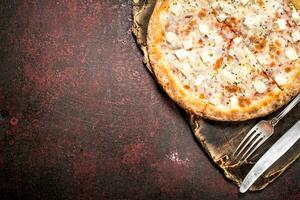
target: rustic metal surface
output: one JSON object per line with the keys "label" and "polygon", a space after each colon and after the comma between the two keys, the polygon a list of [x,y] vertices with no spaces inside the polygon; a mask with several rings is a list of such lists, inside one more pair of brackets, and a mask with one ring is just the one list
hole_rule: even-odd
{"label": "rustic metal surface", "polygon": [[[241,163],[236,161],[232,161],[230,157],[237,147],[240,142],[247,133],[258,121],[257,119],[244,122],[217,122],[209,120],[206,120],[196,116],[191,116],[187,117],[185,112],[184,114],[189,120],[190,125],[196,137],[213,161],[223,170],[226,177],[234,181],[239,186],[247,173],[255,163],[262,153],[266,151],[280,136],[300,118],[300,105],[291,111],[280,124],[275,127],[275,134],[260,148],[258,152],[254,155],[245,163]],[[147,1],[143,0],[134,0],[133,13],[134,18],[133,31],[140,47],[144,54],[144,62],[151,73],[152,71],[148,58],[147,51],[147,29],[149,20],[154,8],[156,0],[151,0]],[[252,190],[260,190],[264,188],[282,174],[288,167],[292,163],[300,156],[300,142],[297,142],[293,148],[268,171],[249,189]],[[265,117],[265,119],[271,119],[272,115]]]}
{"label": "rustic metal surface", "polygon": [[[0,199],[160,199],[240,199],[238,188],[222,176],[196,142],[187,124],[176,107],[157,87],[142,63],[142,56],[131,33],[132,17],[132,4],[130,0],[89,0],[79,1],[71,0],[49,1],[2,0],[0,4],[0,103],[1,113],[0,128]],[[299,171],[300,163],[296,162],[275,182],[263,192],[243,195],[242,199],[300,199]]]}

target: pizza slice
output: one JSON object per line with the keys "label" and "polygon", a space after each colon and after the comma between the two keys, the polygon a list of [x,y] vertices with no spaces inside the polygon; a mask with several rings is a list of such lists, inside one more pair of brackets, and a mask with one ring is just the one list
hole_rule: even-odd
{"label": "pizza slice", "polygon": [[273,30],[268,35],[263,37],[255,34],[250,37],[245,39],[244,41],[246,45],[253,53],[256,59],[263,70],[283,89],[288,93],[293,96],[300,92],[300,18],[299,13],[295,10],[291,10],[290,15],[284,19],[285,27],[282,29],[275,25],[277,24],[273,22]]}

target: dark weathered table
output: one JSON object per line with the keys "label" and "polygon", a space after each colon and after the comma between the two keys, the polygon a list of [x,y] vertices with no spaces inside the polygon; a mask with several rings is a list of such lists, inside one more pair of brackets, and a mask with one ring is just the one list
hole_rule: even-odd
{"label": "dark weathered table", "polygon": [[0,131],[0,199],[224,199],[300,199],[300,161],[296,162],[274,183],[262,192],[239,195],[237,187],[227,180],[210,161],[195,140],[187,124],[176,107],[157,87],[142,63],[142,56],[131,34],[131,0],[81,0],[41,1],[1,0],[0,5],[0,103],[1,112]]}

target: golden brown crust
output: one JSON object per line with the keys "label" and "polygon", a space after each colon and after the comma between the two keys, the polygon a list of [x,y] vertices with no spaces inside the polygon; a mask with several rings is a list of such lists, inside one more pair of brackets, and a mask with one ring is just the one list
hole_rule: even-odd
{"label": "golden brown crust", "polygon": [[296,61],[291,68],[293,69],[292,74],[293,72],[293,75],[291,79],[281,88],[290,96],[294,96],[300,93],[300,60]]}
{"label": "golden brown crust", "polygon": [[[170,1],[168,0],[157,0],[155,8],[150,20],[148,28],[147,43],[150,62],[157,80],[166,92],[173,100],[187,111],[187,112],[208,118],[213,120],[228,121],[242,121],[266,115],[276,110],[289,101],[292,96],[299,92],[300,80],[299,76],[300,74],[300,69],[295,77],[295,80],[290,82],[287,86],[287,92],[284,92],[278,89],[272,92],[248,106],[243,108],[239,107],[238,109],[221,109],[211,104],[208,104],[206,100],[196,97],[181,85],[176,79],[168,66],[166,65],[161,53],[159,45],[163,41],[164,33],[162,23],[160,20],[160,14],[168,9]],[[294,84],[296,80],[298,84]]]}

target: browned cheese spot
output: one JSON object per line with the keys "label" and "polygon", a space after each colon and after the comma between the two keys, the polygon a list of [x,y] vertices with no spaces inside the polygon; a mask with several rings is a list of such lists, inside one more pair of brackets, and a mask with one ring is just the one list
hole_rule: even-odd
{"label": "browned cheese spot", "polygon": [[230,55],[228,55],[227,60],[230,64],[234,59],[234,57]]}
{"label": "browned cheese spot", "polygon": [[202,46],[203,45],[203,41],[204,40],[200,39],[198,40],[198,44]]}
{"label": "browned cheese spot", "polygon": [[198,14],[199,19],[200,18],[204,18],[206,16],[207,12],[207,10],[205,9],[201,9]]}
{"label": "browned cheese spot", "polygon": [[223,61],[223,57],[221,57],[217,59],[214,65],[214,69],[217,70],[221,68]]}
{"label": "browned cheese spot", "polygon": [[282,44],[277,40],[275,40],[275,43],[276,47],[281,48],[282,46]]}
{"label": "browned cheese spot", "polygon": [[271,68],[276,66],[276,64],[273,60],[269,65]]}
{"label": "browned cheese spot", "polygon": [[202,93],[200,93],[199,96],[200,99],[205,99],[205,95]]}
{"label": "browned cheese spot", "polygon": [[267,41],[266,40],[262,38],[262,39],[257,40],[256,43],[255,48],[257,51],[261,51],[266,47]]}
{"label": "browned cheese spot", "polygon": [[182,86],[185,87],[183,88],[189,90],[190,88],[190,86],[186,85]]}
{"label": "browned cheese spot", "polygon": [[264,0],[257,0],[258,5],[263,8],[265,5]]}
{"label": "browned cheese spot", "polygon": [[212,14],[216,16],[217,14],[217,12],[214,8],[212,11]]}
{"label": "browned cheese spot", "polygon": [[224,87],[227,92],[232,93],[240,92],[241,90],[241,88],[235,85],[229,85]]}
{"label": "browned cheese spot", "polygon": [[292,71],[291,67],[286,67],[285,69],[285,73],[286,72],[288,73]]}
{"label": "browned cheese spot", "polygon": [[276,53],[277,57],[278,56],[282,53],[281,50],[277,50]]}
{"label": "browned cheese spot", "polygon": [[225,22],[230,29],[235,30],[237,25],[239,22],[235,17],[229,17],[231,18],[226,18]]}
{"label": "browned cheese spot", "polygon": [[249,38],[250,42],[255,43],[257,43],[255,42],[259,39],[255,36],[252,36]]}
{"label": "browned cheese spot", "polygon": [[250,103],[250,100],[244,97],[240,97],[239,96],[238,101],[240,107],[245,107],[249,105],[250,105],[251,101]]}

